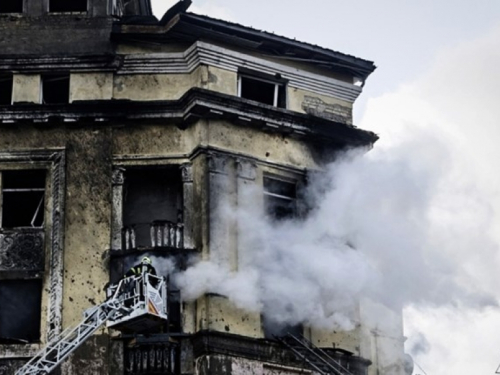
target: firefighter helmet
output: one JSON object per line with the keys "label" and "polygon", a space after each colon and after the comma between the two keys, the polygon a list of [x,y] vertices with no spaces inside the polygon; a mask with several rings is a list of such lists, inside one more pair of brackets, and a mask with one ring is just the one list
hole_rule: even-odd
{"label": "firefighter helmet", "polygon": [[143,257],[141,262],[144,264],[148,264],[151,265],[152,263],[151,259],[150,258],[145,256],[146,257]]}

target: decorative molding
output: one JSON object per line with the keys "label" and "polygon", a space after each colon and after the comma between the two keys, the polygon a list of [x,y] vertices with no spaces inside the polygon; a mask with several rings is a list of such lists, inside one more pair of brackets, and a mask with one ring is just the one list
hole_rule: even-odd
{"label": "decorative molding", "polygon": [[192,183],[193,181],[193,177],[192,164],[190,163],[185,163],[180,166],[182,175],[182,179],[183,183]]}
{"label": "decorative molding", "polygon": [[114,168],[112,172],[112,184],[115,185],[123,185],[124,183],[125,178],[124,177],[125,168],[116,167],[118,168]]}
{"label": "decorative molding", "polygon": [[123,214],[123,187],[125,180],[125,174],[126,169],[122,167],[114,167],[112,173],[112,211],[111,234],[111,247],[112,251],[116,251],[122,249],[123,244],[122,240]]}
{"label": "decorative molding", "polygon": [[302,109],[307,113],[315,116],[320,117],[340,123],[352,125],[352,108],[338,104],[331,104],[327,103],[321,99],[316,97],[309,96],[305,96],[302,105]]}
{"label": "decorative molding", "polygon": [[51,56],[28,56],[23,58],[13,57],[6,57],[0,58],[0,70],[10,71],[14,71],[19,74],[30,74],[56,70],[60,71],[83,72],[113,72],[117,70],[121,64],[121,60],[120,56],[106,55],[95,55],[93,56],[61,56],[57,57]]}
{"label": "decorative molding", "polygon": [[236,72],[242,67],[264,73],[273,75],[280,74],[282,78],[288,81],[288,86],[306,90],[318,94],[336,97],[353,103],[363,90],[356,85],[344,82],[337,79],[305,71],[257,57],[252,56],[200,41],[197,41],[184,52],[123,55],[123,65],[118,69],[117,74],[188,74],[203,64]]}
{"label": "decorative molding", "polygon": [[256,178],[256,170],[257,166],[255,162],[249,160],[241,159],[243,158],[238,158],[237,160],[236,158],[237,172],[237,177],[240,178],[248,180],[255,180]]}
{"label": "decorative molding", "polygon": [[44,267],[44,233],[43,229],[23,229],[19,230],[0,230],[0,272],[5,271],[43,271]]}
{"label": "decorative molding", "polygon": [[228,173],[228,160],[227,156],[209,152],[207,155],[209,172],[217,174],[222,174],[227,175]]}
{"label": "decorative molding", "polygon": [[63,285],[63,259],[64,237],[64,216],[65,208],[64,203],[66,174],[65,173],[66,158],[64,150],[52,154],[52,198],[53,202],[52,213],[52,228],[50,260],[50,285],[49,308],[49,313],[47,334],[48,342],[61,332],[62,328],[62,307]]}

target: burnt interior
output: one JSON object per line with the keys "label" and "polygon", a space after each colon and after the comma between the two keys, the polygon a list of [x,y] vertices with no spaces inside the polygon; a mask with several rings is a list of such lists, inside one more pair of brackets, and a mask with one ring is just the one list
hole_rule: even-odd
{"label": "burnt interior", "polygon": [[23,0],[4,0],[0,1],[0,13],[22,13],[23,11]]}
{"label": "burnt interior", "polygon": [[[0,105],[10,105],[12,102],[13,79],[13,75],[0,75]],[[2,13],[1,10],[0,13]]]}
{"label": "burnt interior", "polygon": [[[240,96],[243,98],[274,106],[285,108],[286,106],[285,86],[280,83],[269,81],[263,79],[250,77],[245,75],[241,75],[240,78],[241,92]],[[275,104],[275,92],[277,89],[277,101]]]}
{"label": "burnt interior", "polygon": [[[269,176],[265,176],[263,181],[264,185],[264,200],[266,213],[273,221],[277,221],[289,219],[296,217],[297,213],[297,184],[294,182]],[[288,333],[298,336],[303,335],[303,326],[300,324],[290,324],[273,320],[263,314],[262,317],[262,324],[265,337],[269,339],[284,336]]]}
{"label": "burnt interior", "polygon": [[40,340],[40,325],[41,303],[42,279],[28,279],[26,280],[0,280],[0,343],[6,343],[10,344],[36,342]]}
{"label": "burnt interior", "polygon": [[264,195],[265,207],[267,215],[274,220],[281,220],[295,217],[297,209],[297,190],[296,183],[275,178],[269,177],[264,177]]}
{"label": "burnt interior", "polygon": [[42,75],[42,98],[44,104],[64,104],[69,103],[70,75],[68,74],[60,74],[54,75]]}
{"label": "burnt interior", "polygon": [[12,171],[2,171],[2,192],[3,196],[2,219],[2,228],[31,227],[39,227],[43,226],[44,218],[45,182],[45,170],[12,170]]}
{"label": "burnt interior", "polygon": [[136,239],[136,248],[145,248],[152,247],[151,232],[151,226],[153,222],[172,222],[176,223],[182,220],[182,186],[181,173],[178,167],[164,168],[132,169],[127,171],[125,177],[123,208],[123,223],[125,227],[134,227]]}
{"label": "burnt interior", "polygon": [[49,5],[49,12],[83,12],[87,11],[87,0],[50,0]]}

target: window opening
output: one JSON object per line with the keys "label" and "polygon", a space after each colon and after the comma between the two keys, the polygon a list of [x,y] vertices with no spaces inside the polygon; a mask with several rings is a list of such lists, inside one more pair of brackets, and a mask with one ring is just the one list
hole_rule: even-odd
{"label": "window opening", "polygon": [[70,78],[69,74],[63,74],[59,75],[42,75],[42,100],[43,104],[62,104],[69,103],[69,92]]}
{"label": "window opening", "polygon": [[45,170],[18,170],[14,171],[2,171],[2,201],[1,223],[3,228],[30,227],[42,227],[44,222],[45,177]]}
{"label": "window opening", "polygon": [[0,280],[0,343],[6,343],[10,344],[36,342],[40,340],[40,328],[42,279],[22,279],[20,280]]}
{"label": "window opening", "polygon": [[240,74],[238,78],[238,95],[243,98],[278,107],[285,108],[286,106],[286,88],[284,82],[280,82],[244,74]]}
{"label": "window opening", "polygon": [[87,0],[50,0],[49,5],[49,12],[87,12]]}
{"label": "window opening", "polygon": [[12,103],[13,78],[13,76],[12,75],[8,76],[1,76],[0,74],[0,105],[11,105]]}
{"label": "window opening", "polygon": [[180,170],[176,168],[153,168],[151,169],[140,169],[127,171],[125,177],[124,196],[123,219],[125,233],[126,248],[175,247],[182,247],[182,182]]}
{"label": "window opening", "polygon": [[23,11],[23,0],[1,0],[0,3],[0,13],[22,13]]}
{"label": "window opening", "polygon": [[297,190],[296,183],[292,182],[269,177],[264,177],[264,196],[266,212],[268,216],[275,220],[281,220],[295,217],[297,212]]}

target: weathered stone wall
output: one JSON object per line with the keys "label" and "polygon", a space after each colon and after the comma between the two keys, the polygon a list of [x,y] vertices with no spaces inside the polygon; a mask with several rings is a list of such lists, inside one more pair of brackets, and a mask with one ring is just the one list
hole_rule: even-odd
{"label": "weathered stone wall", "polygon": [[112,52],[112,45],[109,38],[113,19],[106,17],[91,17],[87,15],[72,15],[48,14],[43,17],[35,17],[0,15],[0,55],[34,55],[63,54],[67,55],[76,54],[90,54],[95,55]]}

